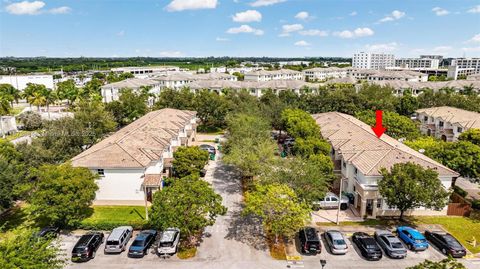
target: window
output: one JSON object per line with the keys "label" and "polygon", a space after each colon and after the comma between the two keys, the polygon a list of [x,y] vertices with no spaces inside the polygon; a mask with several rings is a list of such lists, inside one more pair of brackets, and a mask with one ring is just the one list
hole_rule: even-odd
{"label": "window", "polygon": [[97,169],[97,173],[100,177],[104,177],[105,176],[104,169]]}
{"label": "window", "polygon": [[377,208],[382,208],[382,199],[377,199]]}
{"label": "window", "polygon": [[428,122],[428,117],[426,116],[424,116],[424,122]]}
{"label": "window", "polygon": [[444,122],[443,121],[439,121],[439,127],[443,127],[444,126]]}
{"label": "window", "polygon": [[358,171],[358,169],[356,167],[354,170],[355,175],[357,175]]}
{"label": "window", "polygon": [[342,165],[345,169],[346,167],[346,162],[342,161]]}
{"label": "window", "polygon": [[460,133],[464,130],[460,127],[457,127],[457,132]]}

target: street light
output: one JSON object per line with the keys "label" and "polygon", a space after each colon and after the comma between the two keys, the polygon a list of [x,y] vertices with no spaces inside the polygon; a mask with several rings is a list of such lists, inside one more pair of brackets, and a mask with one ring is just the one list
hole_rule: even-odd
{"label": "street light", "polygon": [[320,263],[322,267],[322,269],[323,269],[327,262],[325,261],[327,260],[321,259],[320,258]]}

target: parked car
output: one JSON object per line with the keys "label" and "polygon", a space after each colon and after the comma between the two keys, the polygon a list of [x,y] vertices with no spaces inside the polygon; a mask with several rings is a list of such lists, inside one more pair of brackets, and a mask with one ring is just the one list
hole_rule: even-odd
{"label": "parked car", "polygon": [[399,238],[394,235],[389,231],[383,230],[379,230],[375,232],[374,236],[378,243],[385,253],[385,254],[391,258],[397,258],[402,259],[406,257],[407,255],[407,250],[399,239]]}
{"label": "parked car", "polygon": [[429,246],[427,241],[423,235],[420,232],[413,228],[406,226],[399,226],[401,227],[397,227],[397,233],[399,237],[406,245],[408,249],[415,251],[426,250]]}
{"label": "parked car", "polygon": [[55,237],[59,235],[60,230],[58,227],[49,226],[42,228],[37,234],[36,233],[37,237]]}
{"label": "parked car", "polygon": [[100,232],[91,232],[84,235],[82,235],[73,248],[72,253],[71,260],[74,262],[87,261],[95,258],[96,252],[99,247],[104,241],[104,234]]}
{"label": "parked car", "polygon": [[324,233],[327,245],[332,253],[333,254],[346,254],[348,250],[348,247],[345,239],[342,233],[336,230],[329,230]]}
{"label": "parked car", "polygon": [[206,144],[199,145],[200,149],[207,151],[210,155],[211,154],[215,155],[216,154],[216,150],[214,146]]}
{"label": "parked car", "polygon": [[444,255],[450,255],[455,258],[463,258],[466,254],[466,249],[459,243],[457,239],[450,234],[442,231],[431,231],[426,230],[425,233],[425,237],[434,245],[441,250]]}
{"label": "parked car", "polygon": [[299,238],[301,245],[301,249],[302,253],[307,253],[314,254],[321,253],[321,244],[320,239],[318,235],[318,233],[315,229],[310,227],[306,227],[306,228],[300,230],[299,233]]}
{"label": "parked car", "polygon": [[123,252],[126,248],[128,242],[132,236],[133,230],[134,229],[130,226],[122,226],[116,228],[112,230],[111,234],[107,238],[105,247],[104,251],[106,254],[111,253],[119,253]]}
{"label": "parked car", "polygon": [[180,236],[180,230],[177,228],[169,228],[162,232],[158,245],[157,250],[157,252],[159,256],[166,255],[173,255],[177,252]]}
{"label": "parked car", "polygon": [[342,199],[341,200],[339,199],[337,195],[331,192],[328,192],[325,196],[324,198],[319,201],[314,202],[314,206],[316,207],[325,208],[338,208],[339,200],[340,200],[340,207],[342,210],[346,210],[348,208],[349,200],[347,196],[342,195]]}
{"label": "parked car", "polygon": [[373,237],[363,232],[355,232],[352,237],[352,241],[356,244],[360,251],[363,257],[364,257],[368,260],[380,260],[382,257],[382,252],[379,246]]}
{"label": "parked car", "polygon": [[150,247],[153,243],[154,242],[157,235],[157,231],[155,230],[145,230],[141,232],[136,236],[136,237],[129,248],[128,255],[128,257],[136,257],[140,258],[147,254],[147,252]]}

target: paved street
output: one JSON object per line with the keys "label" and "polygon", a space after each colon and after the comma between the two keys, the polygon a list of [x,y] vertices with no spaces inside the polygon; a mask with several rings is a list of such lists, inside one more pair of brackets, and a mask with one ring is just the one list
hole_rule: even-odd
{"label": "paved street", "polygon": [[[197,255],[194,259],[183,260],[173,257],[164,260],[156,256],[151,249],[149,254],[141,259],[134,259],[128,258],[125,252],[118,255],[105,255],[103,251],[104,245],[100,246],[95,259],[85,263],[74,264],[70,263],[68,268],[112,268],[119,269],[142,268],[154,268],[183,269],[191,268],[206,269],[217,269],[287,268],[287,262],[273,260],[269,255],[262,233],[261,227],[257,221],[240,216],[242,200],[240,179],[238,174],[229,166],[225,165],[218,159],[209,163],[205,180],[211,183],[215,189],[223,197],[223,203],[228,209],[227,215],[217,218],[216,224],[206,229],[203,241],[198,249]],[[319,259],[327,260],[326,269],[380,268],[401,269],[417,264],[425,259],[440,260],[445,257],[437,250],[430,248],[426,251],[417,253],[409,252],[407,258],[402,260],[393,260],[385,257],[380,261],[375,262],[363,260],[349,239],[349,254],[337,256],[332,255],[324,248],[326,242],[322,241],[322,253],[315,256],[302,256],[302,261],[297,265],[291,265],[291,267],[308,268],[320,268]],[[62,236],[64,248],[68,251],[67,257],[70,258],[70,252],[80,235]],[[480,269],[480,260],[461,260],[469,269]]]}

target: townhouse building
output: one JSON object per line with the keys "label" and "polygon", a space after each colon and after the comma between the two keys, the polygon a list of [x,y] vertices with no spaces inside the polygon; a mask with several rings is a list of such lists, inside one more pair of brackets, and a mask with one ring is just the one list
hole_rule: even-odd
{"label": "townhouse building", "polygon": [[94,145],[73,158],[71,162],[74,167],[84,167],[99,175],[97,182],[99,188],[96,194],[94,204],[142,205],[146,200],[151,201],[152,195],[155,191],[161,190],[164,178],[171,174],[173,152],[180,146],[189,146],[196,137],[196,112],[192,111],[172,109],[168,108],[150,112],[132,123]]}
{"label": "townhouse building", "polygon": [[458,140],[460,134],[471,128],[480,129],[480,113],[474,112],[452,107],[445,106],[441,107],[435,107],[416,110],[417,120],[421,122],[420,129],[423,134],[424,134],[438,138],[449,142]]}
{"label": "townhouse building", "polygon": [[317,68],[307,69],[303,71],[304,76],[310,81],[316,81],[314,80],[322,81],[329,80],[327,79],[343,78],[347,77],[347,69],[345,68],[331,67],[327,68]]}
{"label": "townhouse building", "polygon": [[297,71],[288,69],[279,69],[281,70],[277,70],[269,71],[263,70],[245,73],[244,81],[261,81],[266,82],[264,81],[279,80],[304,80],[304,76],[302,72]]}
{"label": "townhouse building", "polygon": [[[380,168],[390,169],[394,164],[411,162],[436,171],[439,175],[438,179],[445,189],[451,188],[453,181],[460,175],[450,169],[401,143],[385,134],[379,138],[373,133],[371,127],[350,115],[337,112],[330,112],[312,115],[320,127],[323,136],[332,146],[331,156],[334,163],[335,171],[339,176],[342,183],[341,191],[354,194],[354,208],[362,217],[373,218],[380,216],[398,216],[400,212],[386,203],[379,192],[378,183],[382,178]],[[405,213],[411,215],[446,215],[447,207],[439,211],[422,208],[416,208]]]}
{"label": "townhouse building", "polygon": [[355,78],[353,79],[372,81],[399,81],[422,82],[428,82],[428,74],[426,74],[414,71],[406,70],[400,70],[396,71],[390,70],[377,70],[365,69],[351,68],[347,70],[347,76]]}
{"label": "townhouse building", "polygon": [[[106,84],[101,87],[101,92],[103,103],[107,103],[118,100],[120,96],[121,89],[131,89],[135,91],[140,91],[142,87],[150,87],[149,93],[157,95],[160,91],[161,87],[161,83],[157,81],[149,79],[131,78],[122,81]],[[153,101],[152,99],[148,101]]]}

